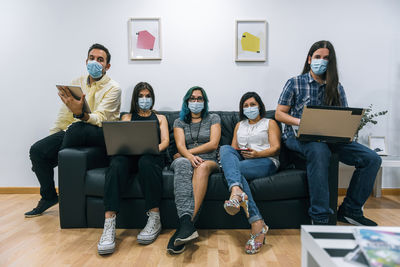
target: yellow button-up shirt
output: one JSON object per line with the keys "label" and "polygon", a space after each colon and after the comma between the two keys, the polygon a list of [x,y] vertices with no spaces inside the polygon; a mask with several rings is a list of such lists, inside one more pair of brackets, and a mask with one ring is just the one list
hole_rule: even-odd
{"label": "yellow button-up shirt", "polygon": [[[87,123],[101,127],[103,121],[114,121],[119,119],[121,100],[121,90],[118,83],[113,80],[106,75],[104,75],[100,80],[93,82],[90,86],[88,83],[88,75],[85,75],[71,82],[71,85],[76,85],[80,86],[85,95],[89,106],[92,113],[90,113]],[[49,129],[51,134],[61,131],[65,131],[72,123],[81,120],[73,118],[73,114],[64,103],[62,104],[53,128]]]}

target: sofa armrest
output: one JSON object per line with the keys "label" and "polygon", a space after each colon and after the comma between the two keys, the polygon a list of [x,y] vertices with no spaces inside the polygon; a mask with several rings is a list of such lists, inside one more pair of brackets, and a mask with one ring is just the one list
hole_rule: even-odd
{"label": "sofa armrest", "polygon": [[61,228],[78,228],[87,227],[86,214],[85,183],[86,172],[90,169],[107,166],[108,164],[108,160],[104,148],[96,147],[81,147],[77,148],[67,148],[60,151],[58,157],[59,200],[60,224]]}

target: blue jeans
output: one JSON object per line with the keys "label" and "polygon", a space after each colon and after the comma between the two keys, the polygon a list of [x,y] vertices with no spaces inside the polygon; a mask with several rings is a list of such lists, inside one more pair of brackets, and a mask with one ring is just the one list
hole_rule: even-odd
{"label": "blue jeans", "polygon": [[285,143],[289,149],[299,152],[304,155],[307,161],[307,175],[310,198],[309,216],[315,221],[320,222],[328,222],[329,215],[334,213],[329,207],[328,169],[332,152],[339,154],[339,161],[356,168],[352,176],[347,192],[346,196],[341,206],[346,212],[355,216],[363,216],[362,207],[371,194],[376,176],[381,164],[381,158],[373,151],[365,146],[355,142],[347,144],[331,144],[316,142],[300,142],[294,137],[289,137]]}
{"label": "blue jeans", "polygon": [[259,178],[268,176],[276,172],[277,168],[270,158],[244,159],[234,148],[229,145],[225,145],[220,148],[220,153],[222,168],[229,187],[229,192],[233,186],[239,186],[248,197],[249,218],[248,220],[250,224],[258,220],[263,219],[252,196],[252,194],[249,186],[247,180],[253,180]]}

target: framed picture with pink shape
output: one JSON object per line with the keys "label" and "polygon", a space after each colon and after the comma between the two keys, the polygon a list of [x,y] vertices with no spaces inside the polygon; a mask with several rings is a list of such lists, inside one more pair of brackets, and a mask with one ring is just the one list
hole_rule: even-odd
{"label": "framed picture with pink shape", "polygon": [[130,60],[162,60],[161,39],[161,25],[160,18],[130,18],[128,22],[129,42],[129,56]]}
{"label": "framed picture with pink shape", "polygon": [[236,20],[235,27],[235,62],[248,61],[252,62],[257,61],[265,62],[267,59],[267,24],[266,20]]}

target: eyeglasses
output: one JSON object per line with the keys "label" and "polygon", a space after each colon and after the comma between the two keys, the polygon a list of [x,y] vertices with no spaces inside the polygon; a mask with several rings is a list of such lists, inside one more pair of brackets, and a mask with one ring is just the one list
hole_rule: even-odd
{"label": "eyeglasses", "polygon": [[204,100],[205,99],[201,96],[197,97],[198,98],[191,96],[189,99],[190,102],[197,102],[195,101],[199,102],[203,102]]}

